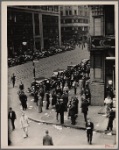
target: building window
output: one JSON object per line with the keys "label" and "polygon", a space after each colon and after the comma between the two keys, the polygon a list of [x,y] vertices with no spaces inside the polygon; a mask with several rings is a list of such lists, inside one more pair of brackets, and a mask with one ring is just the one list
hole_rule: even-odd
{"label": "building window", "polygon": [[66,18],[65,23],[72,23],[72,19],[67,19]]}
{"label": "building window", "polygon": [[75,9],[74,11],[74,15],[77,15],[77,11]]}
{"label": "building window", "polygon": [[95,65],[94,74],[95,79],[101,79],[102,77],[102,70],[101,72],[102,64],[102,59],[99,57],[101,56],[95,55],[94,62],[95,60],[94,65]]}
{"label": "building window", "polygon": [[82,16],[82,11],[80,11],[80,16]]}
{"label": "building window", "polygon": [[101,36],[102,34],[102,25],[101,18],[95,18],[94,21],[94,32],[95,36]]}
{"label": "building window", "polygon": [[70,9],[69,14],[70,15],[72,15],[72,11]]}
{"label": "building window", "polygon": [[60,12],[62,17],[63,14],[63,11]]}
{"label": "building window", "polygon": [[66,15],[68,15],[68,11],[66,9]]}
{"label": "building window", "polygon": [[34,18],[35,28],[35,35],[39,35],[39,15],[38,14],[34,14]]}

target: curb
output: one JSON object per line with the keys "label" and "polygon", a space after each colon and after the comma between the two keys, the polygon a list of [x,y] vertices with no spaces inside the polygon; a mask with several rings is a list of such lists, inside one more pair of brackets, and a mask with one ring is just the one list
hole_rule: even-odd
{"label": "curb", "polygon": [[[69,125],[55,123],[47,122],[39,120],[36,120],[32,118],[28,117],[29,119],[29,120],[39,123],[50,125],[55,125],[64,127],[69,128],[80,130],[87,130],[83,127],[73,126],[67,126]],[[93,130],[98,133],[105,133],[105,131],[103,130],[95,130],[97,129]],[[116,135],[116,133],[113,133],[113,135]]]}

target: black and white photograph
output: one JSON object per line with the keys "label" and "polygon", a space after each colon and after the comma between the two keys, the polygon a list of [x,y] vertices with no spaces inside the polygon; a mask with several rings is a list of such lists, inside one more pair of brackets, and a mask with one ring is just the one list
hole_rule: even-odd
{"label": "black and white photograph", "polygon": [[22,149],[29,148],[74,148],[90,148],[88,149],[99,148],[114,149],[118,147],[118,1],[109,1],[104,2],[100,1],[75,2],[71,1],[61,2],[37,2],[33,1],[11,2],[2,2],[2,12],[1,16],[2,20],[1,24],[2,38],[1,63],[2,61],[1,86],[2,93],[1,96],[1,136],[3,136],[1,144],[2,148],[18,148]]}

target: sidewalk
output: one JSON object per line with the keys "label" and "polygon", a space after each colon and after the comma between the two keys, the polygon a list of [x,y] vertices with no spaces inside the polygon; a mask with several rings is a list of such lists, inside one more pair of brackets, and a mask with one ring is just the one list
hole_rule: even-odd
{"label": "sidewalk", "polygon": [[[54,107],[53,109],[51,105],[49,108],[49,110],[46,110],[45,107],[45,103],[44,101],[43,107],[43,111],[42,113],[38,113],[37,107],[35,102],[33,102],[33,97],[30,96],[28,99],[28,108],[26,112],[26,113],[30,120],[40,123],[50,124],[53,125],[57,125],[58,127],[62,126],[72,128],[81,129],[85,130],[85,123],[83,115],[81,111],[80,104],[81,104],[80,100],[80,96],[81,95],[77,94],[79,101],[79,111],[78,116],[76,121],[76,125],[71,125],[71,122],[70,117],[68,120],[68,114],[66,111],[64,114],[64,123],[65,124],[61,125],[59,120],[58,122],[56,119],[56,113]],[[105,133],[104,132],[106,129],[108,121],[108,117],[107,119],[104,115],[103,117],[104,109],[104,107],[100,106],[89,106],[88,116],[94,124],[94,130],[97,132]],[[113,133],[115,136],[116,132],[116,124],[114,120],[113,129]],[[69,100],[72,95],[73,97],[73,90],[70,90],[69,98]],[[59,119],[60,121],[60,117],[59,115]]]}

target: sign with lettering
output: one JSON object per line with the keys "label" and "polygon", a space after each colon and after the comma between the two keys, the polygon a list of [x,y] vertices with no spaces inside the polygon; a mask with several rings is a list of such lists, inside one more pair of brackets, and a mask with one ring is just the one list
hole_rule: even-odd
{"label": "sign with lettering", "polygon": [[113,48],[115,48],[115,37],[110,36],[110,37],[96,36],[92,36],[91,39],[91,50],[100,49]]}

